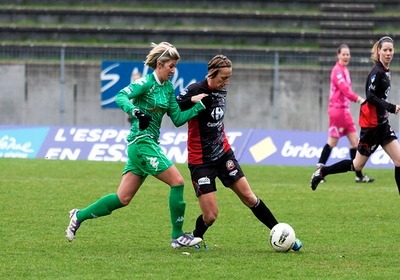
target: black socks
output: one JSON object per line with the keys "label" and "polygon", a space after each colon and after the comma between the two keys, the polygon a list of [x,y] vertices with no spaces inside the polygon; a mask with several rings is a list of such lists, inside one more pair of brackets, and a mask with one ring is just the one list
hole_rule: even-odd
{"label": "black socks", "polygon": [[328,144],[325,144],[325,145],[321,153],[320,160],[319,158],[319,163],[321,163],[325,165],[331,153],[332,149]]}
{"label": "black socks", "polygon": [[197,219],[196,222],[196,226],[194,231],[193,232],[193,236],[195,237],[199,237],[203,239],[203,236],[207,230],[211,225],[207,225],[204,221],[202,215],[203,217],[202,213]]}
{"label": "black socks", "polygon": [[254,215],[265,225],[270,229],[278,223],[278,222],[272,213],[262,200],[258,198],[257,202],[254,206],[250,208]]}

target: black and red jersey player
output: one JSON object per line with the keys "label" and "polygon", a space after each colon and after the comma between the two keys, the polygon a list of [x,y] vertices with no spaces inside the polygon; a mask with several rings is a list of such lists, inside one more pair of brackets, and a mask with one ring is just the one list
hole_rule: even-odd
{"label": "black and red jersey player", "polygon": [[366,92],[367,102],[363,103],[360,110],[359,122],[360,128],[371,128],[385,123],[388,121],[389,113],[395,113],[396,105],[392,104],[387,101],[388,95],[390,91],[391,85],[391,74],[390,70],[387,65],[385,66],[382,62],[378,60],[368,75],[365,88]]}
{"label": "black and red jersey player", "polygon": [[212,163],[224,156],[231,148],[224,130],[224,125],[223,121],[226,108],[226,97],[227,93],[224,87],[220,90],[211,88],[208,84],[206,79],[200,82],[192,84],[185,89],[177,98],[179,105],[183,111],[192,107],[191,97],[200,92],[208,94],[207,101],[202,102],[207,106],[206,110],[207,112],[189,120],[188,125],[188,138],[191,140],[187,142],[188,147],[188,163],[197,165],[202,164]]}
{"label": "black and red jersey player", "polygon": [[[191,174],[191,178],[202,213],[197,219],[193,235],[202,238],[207,230],[217,220],[218,208],[215,194],[216,190],[216,177],[220,180],[225,187],[232,189],[241,200],[266,227],[272,229],[278,222],[272,213],[260,198],[254,194],[230,145],[224,127],[224,117],[226,110],[226,101],[227,93],[226,88],[232,75],[232,63],[225,55],[217,55],[208,62],[208,72],[205,80],[189,85],[177,98],[178,103],[183,111],[192,107],[191,98],[201,92],[209,95],[201,100],[207,108],[188,121],[188,166]],[[297,238],[291,249],[298,251],[302,246],[301,241]],[[207,247],[203,241],[205,249]]]}
{"label": "black and red jersey player", "polygon": [[330,166],[324,166],[316,170],[312,176],[310,182],[312,190],[315,190],[322,179],[327,175],[341,173],[354,170],[361,170],[365,165],[372,154],[373,154],[380,145],[392,160],[395,166],[395,180],[400,194],[400,146],[395,133],[390,126],[388,118],[390,113],[397,114],[400,112],[400,105],[393,104],[387,101],[391,87],[391,74],[389,66],[394,54],[394,42],[392,38],[384,36],[375,43],[372,49],[371,59],[374,63],[374,66],[368,75],[365,88],[366,92],[366,99],[362,104],[360,108],[359,124],[361,128],[359,141],[356,155],[354,160],[344,160]]}

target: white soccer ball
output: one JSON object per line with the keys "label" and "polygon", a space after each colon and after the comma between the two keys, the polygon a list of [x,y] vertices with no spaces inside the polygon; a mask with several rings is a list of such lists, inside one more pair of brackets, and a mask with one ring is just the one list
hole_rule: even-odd
{"label": "white soccer ball", "polygon": [[295,242],[296,239],[295,232],[291,226],[289,224],[285,223],[279,223],[273,227],[270,232],[270,243],[274,250],[278,252],[286,252],[290,250],[293,246]]}

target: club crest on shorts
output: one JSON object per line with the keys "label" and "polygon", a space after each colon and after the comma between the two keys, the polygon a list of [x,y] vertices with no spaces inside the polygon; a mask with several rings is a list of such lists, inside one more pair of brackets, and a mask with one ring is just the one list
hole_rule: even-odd
{"label": "club crest on shorts", "polygon": [[230,171],[234,169],[235,168],[235,164],[232,160],[228,160],[226,163],[226,167],[228,171]]}

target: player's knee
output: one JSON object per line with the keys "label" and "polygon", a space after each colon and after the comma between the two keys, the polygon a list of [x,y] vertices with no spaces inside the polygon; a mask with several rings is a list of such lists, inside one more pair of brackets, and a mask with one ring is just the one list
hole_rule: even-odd
{"label": "player's knee", "polygon": [[176,177],[174,178],[167,183],[172,187],[176,186],[180,186],[184,185],[184,179],[181,177]]}
{"label": "player's knee", "polygon": [[395,155],[394,157],[393,155],[391,156],[390,157],[393,162],[393,163],[396,167],[400,167],[400,156]]}
{"label": "player's knee", "polygon": [[184,185],[184,178],[182,176],[178,176],[174,179],[174,183],[171,185]]}
{"label": "player's knee", "polygon": [[354,171],[361,171],[363,169],[364,165],[365,164],[360,164],[356,162],[353,160],[353,167]]}
{"label": "player's knee", "polygon": [[216,221],[218,214],[218,212],[210,212],[203,214],[203,219],[206,224],[210,226]]}
{"label": "player's knee", "polygon": [[123,206],[127,206],[130,202],[132,200],[132,196],[126,195],[124,196],[119,196],[119,199],[121,203]]}
{"label": "player's knee", "polygon": [[249,194],[243,197],[242,201],[246,206],[250,208],[256,205],[256,204],[258,200],[257,196],[253,193],[249,193]]}

